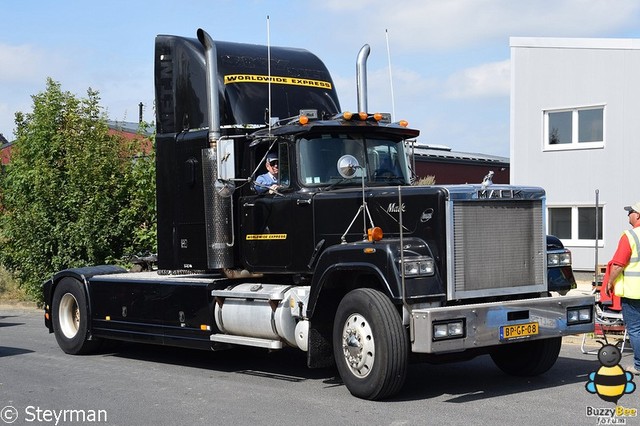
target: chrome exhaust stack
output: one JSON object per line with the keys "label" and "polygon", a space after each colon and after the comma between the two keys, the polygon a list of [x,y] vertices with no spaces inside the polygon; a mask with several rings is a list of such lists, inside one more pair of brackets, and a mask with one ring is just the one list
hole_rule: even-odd
{"label": "chrome exhaust stack", "polygon": [[216,144],[221,135],[220,130],[220,114],[217,73],[218,75],[217,64],[217,53],[215,43],[208,33],[202,29],[197,29],[197,35],[198,39],[205,49],[206,79],[208,112],[209,132],[209,144]]}
{"label": "chrome exhaust stack", "polygon": [[216,189],[215,184],[219,176],[218,163],[218,143],[221,137],[220,124],[220,113],[216,46],[212,38],[202,29],[198,29],[197,34],[198,39],[205,49],[206,78],[208,115],[209,130],[208,134],[209,148],[202,149],[202,162],[205,210],[206,239],[207,243],[207,263],[209,269],[216,269],[231,268],[233,264],[232,200],[230,196],[223,196]]}
{"label": "chrome exhaust stack", "polygon": [[357,57],[356,71],[357,89],[357,102],[358,112],[368,112],[367,97],[367,73],[366,64],[370,51],[370,46],[366,43],[360,50]]}

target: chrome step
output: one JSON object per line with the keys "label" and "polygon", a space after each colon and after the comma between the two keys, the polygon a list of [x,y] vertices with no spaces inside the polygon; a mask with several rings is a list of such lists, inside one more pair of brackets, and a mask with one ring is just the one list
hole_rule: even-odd
{"label": "chrome step", "polygon": [[241,284],[228,289],[218,290],[214,290],[210,293],[213,297],[246,299],[254,299],[280,301],[284,299],[284,294],[293,286],[287,285],[279,285],[254,283],[256,284]]}
{"label": "chrome step", "polygon": [[283,345],[281,341],[260,338],[223,334],[214,334],[209,337],[211,341],[240,345],[265,348],[268,349],[282,349]]}

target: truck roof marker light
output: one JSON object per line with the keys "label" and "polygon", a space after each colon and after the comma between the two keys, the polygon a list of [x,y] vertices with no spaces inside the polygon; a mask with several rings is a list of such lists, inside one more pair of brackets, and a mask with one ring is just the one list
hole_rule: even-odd
{"label": "truck roof marker light", "polygon": [[351,120],[353,115],[351,112],[346,111],[346,112],[343,113],[343,118],[346,120]]}
{"label": "truck roof marker light", "polygon": [[359,112],[358,115],[360,119],[360,120],[364,121],[368,118],[368,114],[365,112]]}
{"label": "truck roof marker light", "polygon": [[382,240],[383,236],[383,232],[381,228],[379,227],[372,227],[374,228],[369,228],[367,231],[368,240],[372,242],[378,241]]}
{"label": "truck roof marker light", "polygon": [[301,125],[305,125],[309,122],[309,118],[305,115],[301,115],[299,118],[299,122]]}
{"label": "truck roof marker light", "polygon": [[383,115],[380,113],[375,113],[373,116],[376,121],[378,122],[382,120],[383,119]]}
{"label": "truck roof marker light", "polygon": [[404,120],[400,120],[398,123],[401,127],[406,127],[404,128],[408,127],[408,121]]}

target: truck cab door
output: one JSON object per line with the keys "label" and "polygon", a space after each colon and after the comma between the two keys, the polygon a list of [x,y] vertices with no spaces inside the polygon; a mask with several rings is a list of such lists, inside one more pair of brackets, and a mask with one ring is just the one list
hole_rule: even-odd
{"label": "truck cab door", "polygon": [[239,198],[240,246],[244,265],[251,271],[296,272],[305,272],[313,249],[313,211],[311,206],[312,194],[295,192],[291,186],[291,177],[289,149],[285,142],[278,145],[278,155],[280,166],[278,181],[280,188],[277,193],[253,194]]}
{"label": "truck cab door", "polygon": [[305,272],[313,249],[313,242],[311,194],[294,194],[280,195],[272,194],[243,197],[240,200],[240,245],[244,262],[248,269],[255,271],[278,271]]}

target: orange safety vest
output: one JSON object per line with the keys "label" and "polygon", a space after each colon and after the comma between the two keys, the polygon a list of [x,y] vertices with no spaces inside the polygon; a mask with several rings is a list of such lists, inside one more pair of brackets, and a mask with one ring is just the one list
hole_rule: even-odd
{"label": "orange safety vest", "polygon": [[614,294],[617,296],[633,299],[640,299],[640,256],[639,252],[640,246],[640,228],[635,228],[623,232],[627,235],[631,250],[631,255],[629,263],[615,281]]}

